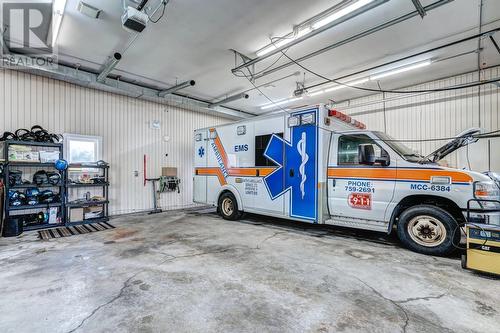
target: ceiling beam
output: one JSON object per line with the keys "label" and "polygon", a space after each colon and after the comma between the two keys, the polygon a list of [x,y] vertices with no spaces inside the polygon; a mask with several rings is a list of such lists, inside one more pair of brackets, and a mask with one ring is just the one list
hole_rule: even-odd
{"label": "ceiling beam", "polygon": [[424,18],[425,14],[426,16],[426,11],[422,5],[420,1],[421,0],[412,0],[413,3],[416,9],[421,17]]}

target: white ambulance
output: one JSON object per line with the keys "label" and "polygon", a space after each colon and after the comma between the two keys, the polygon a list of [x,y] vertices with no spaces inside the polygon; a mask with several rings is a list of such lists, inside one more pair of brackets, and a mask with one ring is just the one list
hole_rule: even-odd
{"label": "white ambulance", "polygon": [[442,167],[436,163],[451,152],[474,141],[471,136],[479,130],[466,131],[427,157],[421,156],[385,133],[365,130],[365,125],[340,112],[328,109],[322,104],[284,113],[261,116],[222,126],[196,130],[194,136],[194,202],[217,206],[223,218],[233,220],[240,218],[243,212],[248,212],[311,223],[320,223],[389,233],[395,228],[401,241],[410,249],[424,254],[443,255],[451,252],[460,239],[460,232],[457,227],[468,219],[475,222],[500,224],[499,198],[500,180],[497,174],[488,174]]}

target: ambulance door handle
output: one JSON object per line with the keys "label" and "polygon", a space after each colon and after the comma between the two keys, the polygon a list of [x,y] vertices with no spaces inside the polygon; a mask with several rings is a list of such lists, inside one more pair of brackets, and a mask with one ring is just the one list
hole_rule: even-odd
{"label": "ambulance door handle", "polygon": [[335,187],[336,185],[336,179],[332,179],[332,187]]}
{"label": "ambulance door handle", "polygon": [[290,169],[289,171],[289,175],[290,177],[294,177],[294,169]]}

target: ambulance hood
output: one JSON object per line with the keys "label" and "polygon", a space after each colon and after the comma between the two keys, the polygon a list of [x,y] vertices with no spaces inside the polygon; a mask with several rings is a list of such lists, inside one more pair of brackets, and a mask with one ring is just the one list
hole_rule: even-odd
{"label": "ambulance hood", "polygon": [[481,133],[481,129],[477,128],[471,128],[466,130],[459,134],[454,138],[426,157],[433,162],[437,162],[441,160],[453,152],[460,148],[476,142],[479,140],[474,136]]}

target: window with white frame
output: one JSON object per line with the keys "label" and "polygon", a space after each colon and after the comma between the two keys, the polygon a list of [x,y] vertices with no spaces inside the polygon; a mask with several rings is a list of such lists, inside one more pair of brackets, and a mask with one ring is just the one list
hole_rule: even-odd
{"label": "window with white frame", "polygon": [[64,137],[65,157],[69,163],[93,163],[98,161],[102,159],[102,137],[98,136],[91,136],[72,134],[65,134]]}

